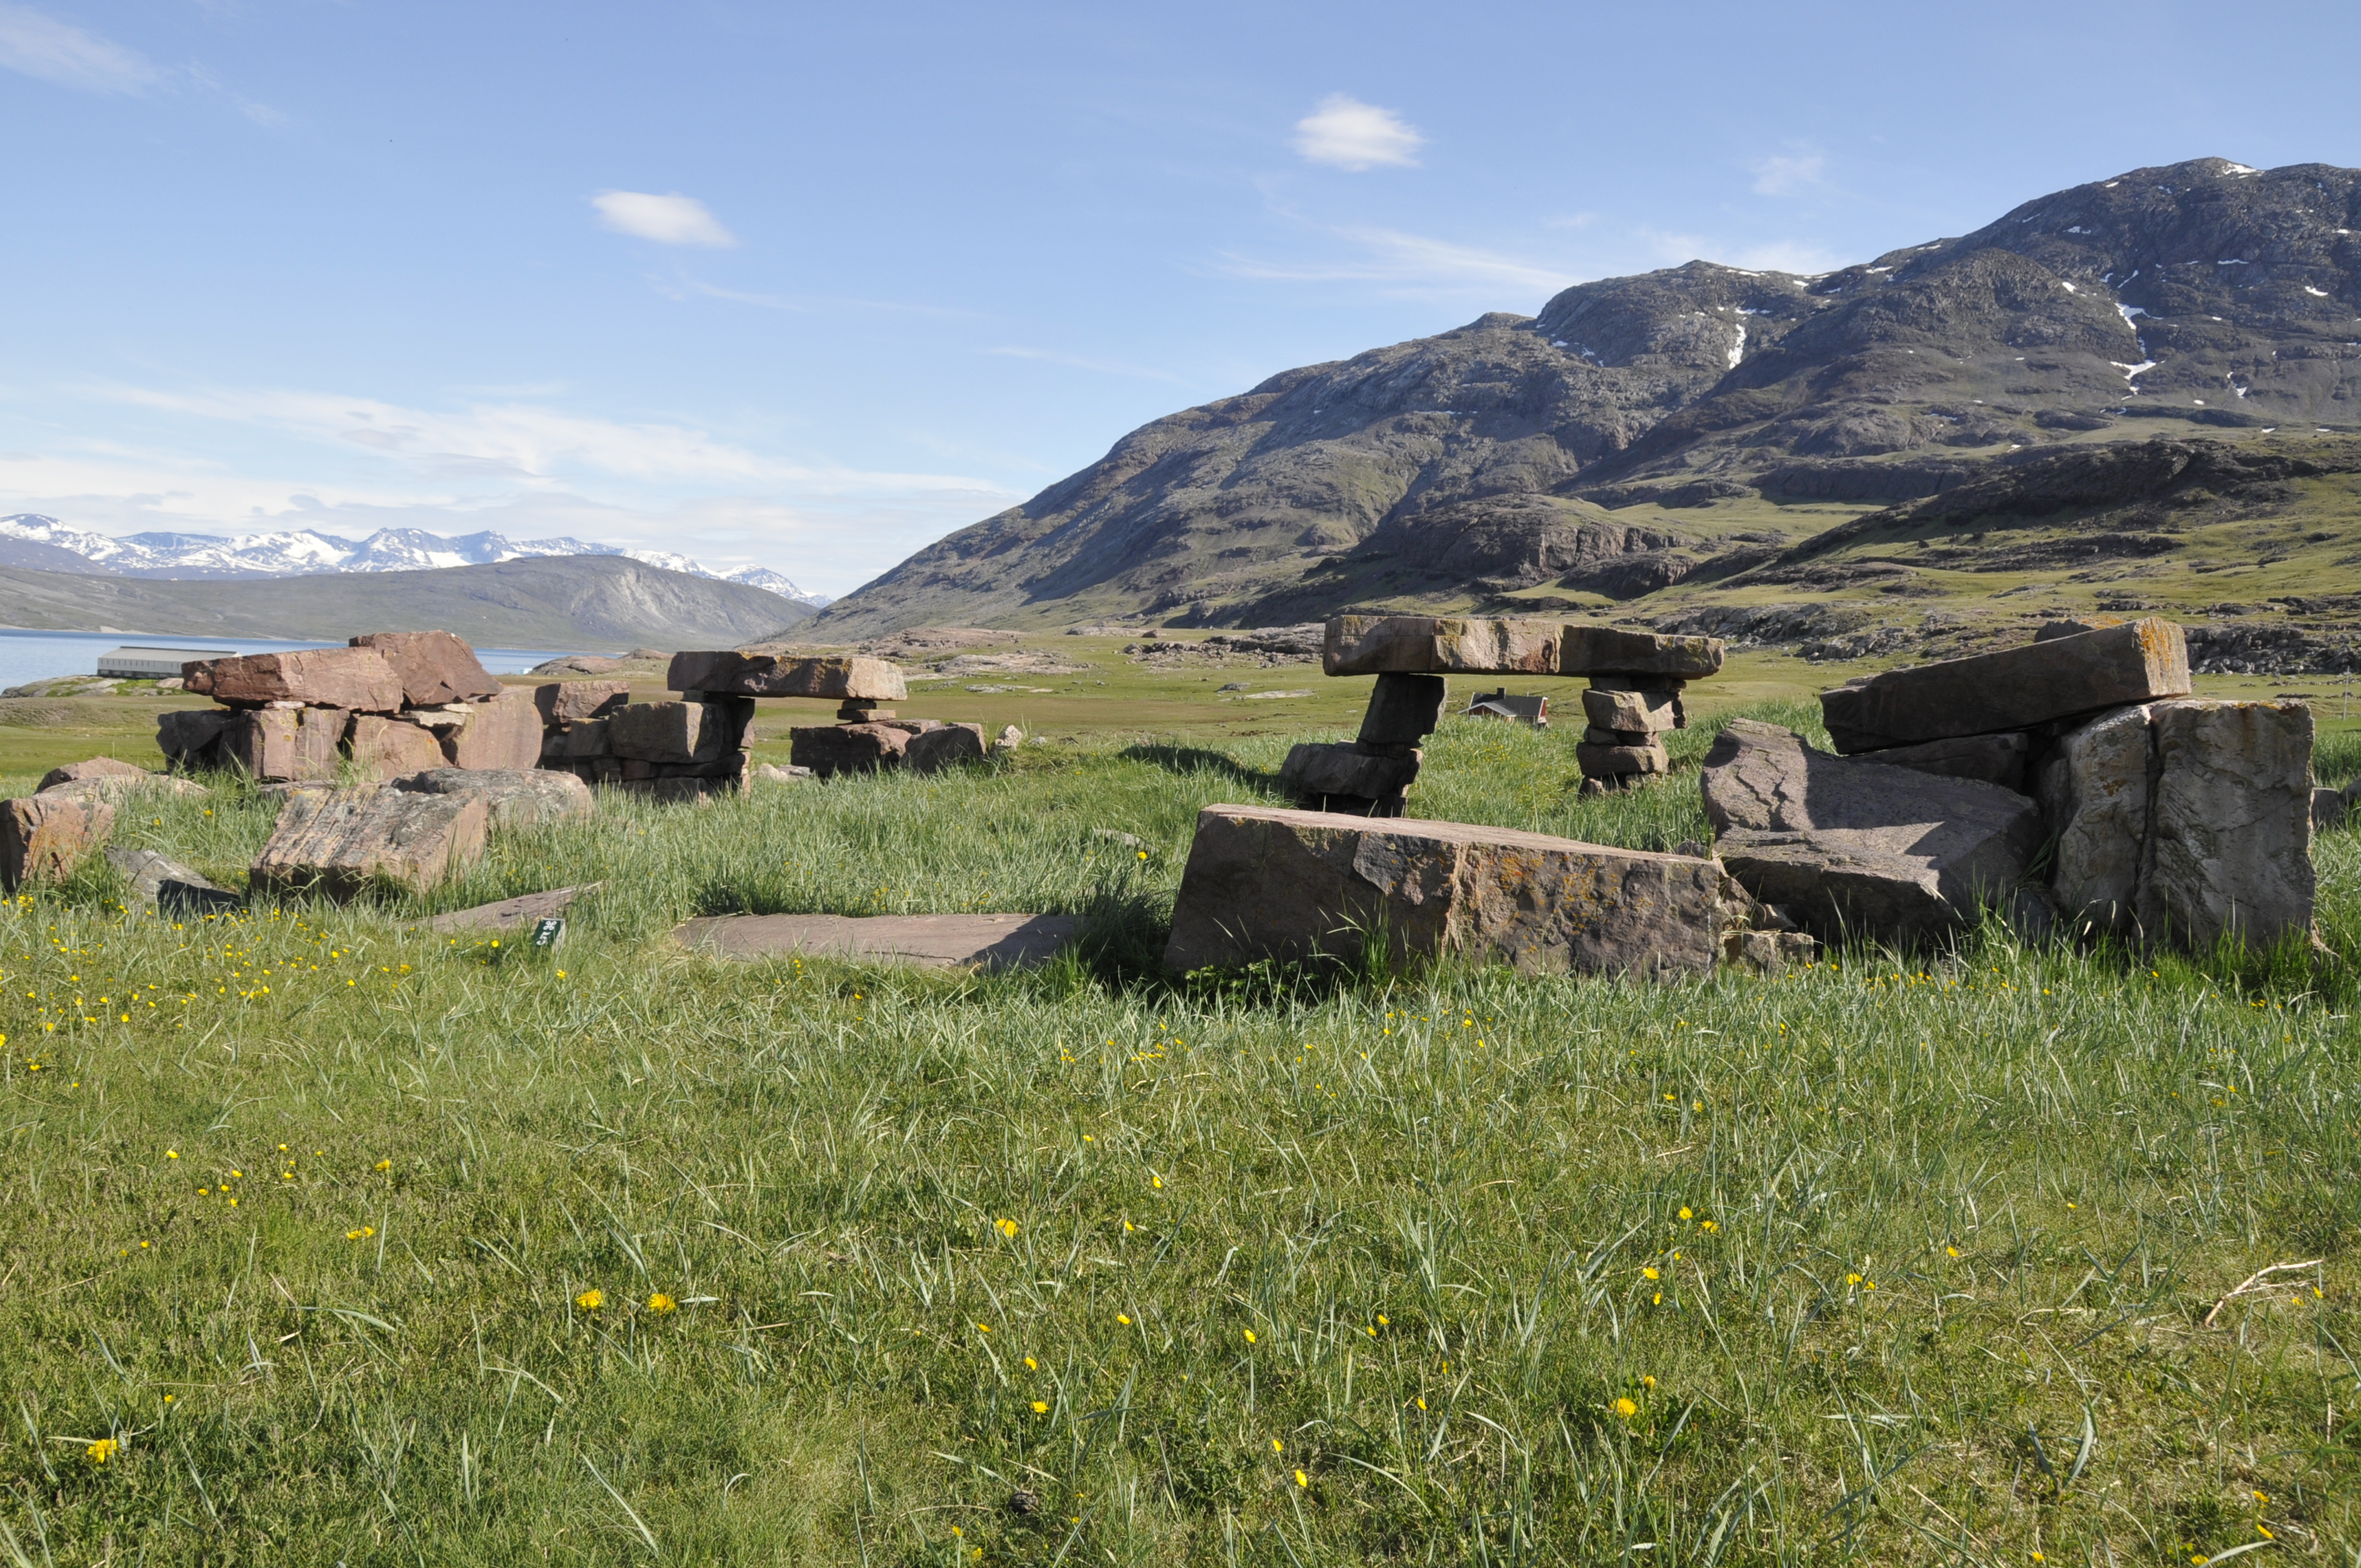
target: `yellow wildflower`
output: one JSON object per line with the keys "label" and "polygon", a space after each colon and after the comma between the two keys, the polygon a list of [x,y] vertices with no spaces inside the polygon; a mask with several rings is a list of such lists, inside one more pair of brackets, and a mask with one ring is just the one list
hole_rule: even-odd
{"label": "yellow wildflower", "polygon": [[576,1298],[576,1303],[578,1308],[586,1311],[595,1311],[603,1307],[604,1300],[603,1292],[595,1288],[583,1292]]}
{"label": "yellow wildflower", "polygon": [[115,1455],[119,1446],[116,1441],[111,1438],[103,1438],[89,1444],[86,1452],[93,1463],[103,1464]]}
{"label": "yellow wildflower", "polygon": [[1308,1478],[1305,1472],[1299,1468],[1294,1471],[1294,1478],[1297,1485],[1300,1488],[1308,1487]]}
{"label": "yellow wildflower", "polygon": [[1246,1343],[1252,1344],[1257,1343],[1257,1336],[1251,1329],[1244,1331],[1244,1336]]}
{"label": "yellow wildflower", "polygon": [[1617,1398],[1613,1408],[1619,1416],[1628,1420],[1637,1416],[1638,1408],[1635,1402],[1627,1397]]}
{"label": "yellow wildflower", "polygon": [[656,1292],[651,1296],[647,1305],[650,1311],[660,1314],[672,1312],[676,1310],[677,1304],[675,1299],[664,1292]]}
{"label": "yellow wildflower", "polygon": [[1031,1403],[1035,1414],[1047,1414],[1049,1408],[1046,1401],[1036,1400]]}

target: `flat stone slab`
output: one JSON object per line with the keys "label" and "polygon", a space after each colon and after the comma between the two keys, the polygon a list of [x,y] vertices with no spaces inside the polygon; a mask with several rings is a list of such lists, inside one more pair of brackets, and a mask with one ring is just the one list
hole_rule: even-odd
{"label": "flat stone slab", "polygon": [[517,896],[434,916],[426,923],[431,929],[441,932],[477,930],[504,931],[563,915],[575,900],[598,890],[603,883],[592,883]]}
{"label": "flat stone slab", "polygon": [[196,871],[155,850],[126,846],[109,846],[104,856],[131,884],[141,902],[155,905],[164,918],[194,917],[238,910],[244,906],[244,897],[210,881]]}
{"label": "flat stone slab", "polygon": [[2011,909],[2044,835],[2040,810],[2030,798],[1995,784],[1829,755],[1810,749],[1793,732],[1768,724],[1733,719],[1718,736],[1701,773],[1704,802],[1723,864],[1757,898],[1775,905],[1824,942],[1863,938],[1909,945],[1966,925],[1985,904]]}
{"label": "flat stone slab", "polygon": [[423,891],[480,855],[485,840],[489,805],[481,795],[420,794],[393,789],[299,792],[290,794],[271,836],[250,869],[249,886],[256,893],[299,894],[314,891],[340,902],[357,896],[380,878]]}
{"label": "flat stone slab", "polygon": [[888,661],[866,657],[798,657],[726,651],[675,652],[668,667],[667,686],[674,691],[754,696],[794,696],[875,701],[902,700],[909,695],[900,668]]}
{"label": "flat stone slab", "polygon": [[1824,720],[1839,753],[1850,754],[1949,738],[2024,729],[2116,707],[2187,695],[2191,688],[2184,634],[2178,624],[2158,618],[2147,619],[1988,653],[1886,672],[1821,693]]}
{"label": "flat stone slab", "polygon": [[1235,805],[1202,808],[1180,891],[1164,964],[1173,970],[1326,955],[1351,958],[1370,939],[1386,942],[1400,958],[1455,952],[1533,972],[1595,971],[1660,975],[1712,970],[1723,958],[1725,931],[1747,927],[1754,905],[1712,860],[1606,847],[1539,834],[1451,822],[1350,817]]}
{"label": "flat stone slab", "polygon": [[986,914],[854,917],[823,915],[742,915],[696,918],[674,929],[673,938],[683,947],[728,959],[751,961],[798,954],[881,959],[933,967],[1021,968],[1040,965],[1072,940],[1078,924],[1070,916],[1016,914]]}
{"label": "flat stone slab", "polygon": [[1330,675],[1402,674],[1613,674],[1688,678],[1715,674],[1722,665],[1722,641],[1697,636],[1669,636],[1616,628],[1544,620],[1351,615],[1331,618],[1324,630],[1323,669]]}
{"label": "flat stone slab", "polygon": [[255,706],[281,701],[364,712],[394,712],[403,705],[403,684],[394,666],[373,648],[346,647],[241,656],[190,663],[183,667],[187,691],[232,706]]}

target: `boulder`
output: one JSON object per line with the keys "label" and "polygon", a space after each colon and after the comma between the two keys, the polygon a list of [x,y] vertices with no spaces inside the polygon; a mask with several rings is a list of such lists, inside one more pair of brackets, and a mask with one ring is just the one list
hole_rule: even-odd
{"label": "boulder", "polygon": [[2312,731],[2311,710],[2300,702],[2242,702],[2190,698],[2138,706],[2103,716],[2062,736],[2042,765],[2039,789],[2058,834],[2053,882],[2059,907],[2089,929],[2202,952],[2224,940],[2262,945],[2312,934],[2316,887],[2310,855],[2315,798],[2310,777]]}
{"label": "boulder", "polygon": [[12,892],[28,883],[58,883],[66,880],[90,852],[104,844],[113,828],[115,807],[104,800],[79,799],[61,794],[0,801],[0,891]]}
{"label": "boulder", "polygon": [[672,656],[666,678],[670,689],[685,693],[756,696],[799,696],[880,702],[907,698],[906,685],[900,669],[886,660],[864,657],[800,657],[723,651],[679,652]]}
{"label": "boulder", "polygon": [[1643,776],[1669,772],[1669,755],[1660,744],[1599,744],[1587,740],[1575,747],[1577,769],[1586,777],[1597,779]]}
{"label": "boulder", "polygon": [[1435,730],[1447,699],[1447,681],[1440,675],[1390,673],[1378,675],[1356,740],[1361,744],[1412,746]]}
{"label": "boulder", "polygon": [[121,777],[145,780],[152,776],[147,771],[133,764],[107,757],[96,757],[83,762],[54,768],[41,777],[36,793],[47,791],[60,784],[95,777]]}
{"label": "boulder", "polygon": [[1410,746],[1389,747],[1383,751],[1357,743],[1305,743],[1294,744],[1279,771],[1279,785],[1313,809],[1348,811],[1359,815],[1397,816],[1422,762],[1422,751]]}
{"label": "boulder", "polygon": [[365,713],[354,717],[351,736],[351,757],[365,778],[382,780],[445,766],[446,760],[442,746],[430,729],[399,718]]}
{"label": "boulder", "polygon": [[391,713],[402,707],[403,692],[401,677],[384,657],[372,648],[346,647],[241,656],[187,664],[183,672],[187,690],[233,707],[258,707],[276,701],[368,712]]}
{"label": "boulder", "polygon": [[593,816],[597,800],[588,784],[570,773],[544,770],[478,770],[448,766],[393,779],[390,787],[412,793],[477,796],[485,800],[489,809],[489,827],[509,829]]}
{"label": "boulder", "polygon": [[448,631],[428,631],[368,633],[350,639],[351,647],[374,649],[393,669],[401,684],[403,704],[415,708],[498,696],[502,684],[482,666],[469,644]]}
{"label": "boulder", "polygon": [[158,714],[158,744],[169,769],[188,772],[219,765],[219,743],[229,715],[218,707],[189,709],[170,709]]}
{"label": "boulder", "polygon": [[1616,849],[1532,833],[1448,822],[1346,817],[1323,813],[1218,804],[1202,809],[1179,894],[1164,965],[1175,970],[1326,954],[1350,958],[1374,939],[1400,958],[1454,953],[1538,972],[1577,970],[1658,975],[1710,970],[1721,959],[1724,931],[1746,927],[1753,906],[1710,860]]}
{"label": "boulder", "polygon": [[2032,915],[2018,890],[2043,839],[2041,815],[2032,799],[1996,785],[1828,755],[1807,747],[1794,732],[1764,724],[1735,719],[1724,728],[1706,759],[1701,787],[1722,862],[1753,897],[1779,907],[1821,941],[1865,938],[1910,946],[1967,924],[1984,905]]}
{"label": "boulder", "polygon": [[2113,707],[2184,695],[2191,689],[2185,638],[2177,623],[2151,618],[1993,652],[1885,672],[1821,694],[1824,720],[1838,751],[1848,754],[1955,737],[2028,729]]}
{"label": "boulder", "polygon": [[609,744],[613,755],[652,762],[682,763],[713,761],[737,741],[733,712],[724,705],[697,702],[664,702],[626,705],[606,719]]}
{"label": "boulder", "polygon": [[141,904],[154,906],[165,918],[195,917],[243,908],[244,897],[210,881],[196,871],[155,850],[124,846],[111,846],[105,851],[106,858],[129,883]]}
{"label": "boulder", "polygon": [[296,792],[289,795],[271,837],[251,868],[249,885],[256,893],[286,895],[313,892],[341,902],[360,896],[379,879],[423,892],[480,855],[485,840],[489,805],[483,795],[422,793],[392,789]]}
{"label": "boulder", "polygon": [[982,761],[986,753],[982,726],[974,723],[944,723],[930,729],[912,738],[904,753],[906,767],[917,773],[931,773],[963,762]]}
{"label": "boulder", "polygon": [[544,748],[543,717],[533,689],[514,686],[476,705],[464,723],[441,738],[441,748],[454,767],[465,770],[527,770],[536,766]]}
{"label": "boulder", "polygon": [[605,718],[631,702],[628,680],[580,680],[545,684],[533,688],[533,698],[545,725],[568,726]]}
{"label": "boulder", "polygon": [[1946,776],[1981,780],[2023,793],[2032,793],[2026,771],[2031,750],[2031,736],[2022,731],[1960,737],[1862,753],[1861,760]]}
{"label": "boulder", "polygon": [[1346,616],[1333,617],[1326,624],[1323,655],[1324,671],[1328,675],[1470,673],[1555,674],[1562,623],[1539,620],[1486,620],[1421,616]]}

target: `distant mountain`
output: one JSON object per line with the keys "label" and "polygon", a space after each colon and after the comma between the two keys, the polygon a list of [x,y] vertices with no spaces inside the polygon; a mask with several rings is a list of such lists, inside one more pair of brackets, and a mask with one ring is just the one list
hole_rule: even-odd
{"label": "distant mountain", "polygon": [[0,624],[27,629],[122,630],[139,634],[343,640],[356,633],[381,630],[448,630],[478,645],[609,652],[645,645],[670,650],[737,647],[808,618],[809,608],[754,586],[664,570],[615,554],[524,558],[500,563],[422,570],[310,574],[269,579],[161,580],[119,574],[59,573],[0,566]]}
{"label": "distant mountain", "polygon": [[1796,505],[1892,506],[2071,444],[2202,433],[2240,440],[2361,429],[2361,171],[2314,163],[2268,170],[2207,159],[2132,172],[2036,199],[1965,237],[1929,240],[1829,274],[1798,275],[1702,263],[1570,287],[1532,317],[1494,313],[1454,331],[1275,376],[1247,392],[1159,420],[1122,438],[1104,458],[1021,504],[939,541],[822,612],[812,631],[854,638],[917,624],[1034,624],[1140,614],[1194,625],[1283,623],[1358,602],[1474,603],[1552,584],[1597,605],[1650,598],[1734,555],[1730,524],[1750,508],[1757,551],[1784,542]]}
{"label": "distant mountain", "polygon": [[431,570],[531,558],[586,555],[623,556],[686,575],[752,585],[814,608],[829,602],[827,596],[806,593],[782,574],[762,566],[718,574],[685,555],[631,550],[562,537],[514,542],[489,531],[452,538],[413,529],[384,529],[359,540],[310,530],[232,536],[157,532],[115,537],[67,527],[55,519],[29,513],[0,519],[0,565],[150,578],[255,577]]}

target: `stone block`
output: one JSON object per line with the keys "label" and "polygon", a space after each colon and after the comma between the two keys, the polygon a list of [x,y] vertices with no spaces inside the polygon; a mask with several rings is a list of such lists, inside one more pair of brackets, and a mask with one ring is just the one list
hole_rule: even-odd
{"label": "stone block", "polygon": [[1601,748],[1661,748],[1661,744],[1653,733],[1645,730],[1616,730],[1589,726],[1584,731],[1582,743]]}
{"label": "stone block", "polygon": [[2148,707],[2140,705],[2103,715],[2059,736],[2040,766],[2037,795],[2054,836],[2051,884],[2061,915],[2087,929],[2137,938],[2142,924],[2140,899],[2151,827],[2153,734]]}
{"label": "stone block", "polygon": [[465,723],[441,738],[441,749],[454,768],[465,770],[526,770],[535,767],[542,753],[544,739],[543,718],[532,689],[513,686],[476,706]]}
{"label": "stone block", "polygon": [[1722,862],[1753,897],[1785,910],[1795,922],[1825,942],[1863,938],[1910,945],[1938,938],[1970,922],[1984,905],[2017,911],[2028,867],[2043,839],[2041,813],[2027,796],[1980,781],[1951,778],[1817,752],[1785,729],[1735,719],[1723,729],[1705,761],[1701,789]]}
{"label": "stone block", "polygon": [[228,715],[220,742],[223,762],[259,780],[287,780],[294,778],[297,763],[298,708],[275,707],[235,710]]}
{"label": "stone block", "polygon": [[1378,674],[1356,740],[1363,744],[1414,745],[1435,729],[1447,699],[1447,681],[1441,675],[1391,673]]}
{"label": "stone block", "polygon": [[1422,751],[1412,747],[1381,752],[1353,743],[1304,743],[1294,744],[1279,771],[1279,784],[1301,799],[1312,803],[1331,796],[1378,802],[1405,795],[1416,777],[1422,762]]}
{"label": "stone block", "polygon": [[1539,620],[1489,620],[1418,616],[1347,616],[1334,617],[1326,623],[1323,666],[1328,675],[1404,674],[1556,674],[1563,624]]}
{"label": "stone block", "polygon": [[275,701],[366,712],[392,713],[403,705],[401,678],[381,654],[372,648],[346,647],[250,655],[188,663],[183,672],[187,690],[233,707],[257,707]]}
{"label": "stone block", "polygon": [[249,885],[258,894],[283,895],[314,893],[342,902],[362,895],[379,879],[417,891],[429,889],[481,854],[489,812],[489,802],[480,795],[450,795],[374,789],[297,792],[289,795],[271,837],[251,868]]}
{"label": "stone block", "polygon": [[83,762],[54,768],[41,777],[37,786],[37,793],[47,791],[60,784],[98,777],[120,777],[144,780],[151,776],[143,768],[108,757],[97,757]]}
{"label": "stone block", "polygon": [[113,845],[105,850],[105,857],[131,884],[135,894],[144,905],[153,905],[167,919],[193,918],[243,908],[244,897],[215,883],[194,870],[155,850]]}
{"label": "stone block", "polygon": [[1181,883],[1164,963],[1170,970],[1359,953],[1367,941],[1381,942],[1400,959],[1455,953],[1535,972],[1578,970],[1657,975],[1709,970],[1720,960],[1724,930],[1741,927],[1749,903],[1708,860],[1615,849],[1537,834],[1455,823],[1344,817],[1332,814],[1219,804],[1202,809]]}
{"label": "stone block", "polygon": [[2185,699],[2151,705],[2157,771],[2150,817],[2154,844],[2147,881],[2140,900],[2144,923],[2151,936],[2202,953],[2224,939],[2258,946],[2312,937],[2316,887],[2312,860],[2311,773],[2313,730],[2311,710],[2301,702]]}
{"label": "stone block", "polygon": [[2177,623],[2153,618],[1988,653],[1886,672],[1821,693],[1824,720],[1839,752],[1849,754],[1954,737],[2026,729],[2112,707],[2184,695],[2191,689],[2184,635]]}
{"label": "stone block", "polygon": [[452,767],[434,769],[392,780],[390,787],[412,793],[466,795],[482,798],[489,805],[489,827],[503,829],[528,828],[559,821],[588,817],[596,812],[595,796],[586,782],[573,773],[549,770],[482,770]]}
{"label": "stone block", "polygon": [[986,753],[982,725],[973,723],[946,723],[913,737],[905,751],[906,766],[917,773],[932,773],[961,763],[982,761]]}
{"label": "stone block", "polygon": [[344,746],[353,716],[341,708],[308,707],[298,711],[291,779],[305,781],[333,781],[342,762]]}
{"label": "stone block", "polygon": [[1587,778],[1621,778],[1664,773],[1669,771],[1669,756],[1661,745],[1600,745],[1583,742],[1575,747],[1577,769]]}
{"label": "stone block", "polygon": [[1609,689],[1595,685],[1580,694],[1587,724],[1599,729],[1646,734],[1661,734],[1685,726],[1679,690],[1662,687],[1648,689]]}
{"label": "stone block", "polygon": [[158,744],[170,770],[187,772],[219,766],[219,743],[229,715],[220,708],[169,709],[158,715]]}
{"label": "stone block", "polygon": [[712,760],[737,744],[738,736],[732,710],[723,705],[697,702],[666,702],[627,705],[606,719],[610,751],[619,757],[653,762],[686,763]]}
{"label": "stone block", "polygon": [[106,801],[55,794],[0,802],[0,892],[13,892],[29,883],[62,883],[89,853],[104,845],[112,831],[116,812]]}
{"label": "stone block", "polygon": [[1719,674],[1724,661],[1725,644],[1720,639],[1701,636],[1660,634],[1619,628],[1571,623],[1565,627],[1556,673],[1568,675],[1615,675],[1700,678]]}
{"label": "stone block", "polygon": [[353,761],[364,778],[382,780],[442,767],[447,760],[437,739],[429,729],[394,717],[366,713],[356,715],[352,722],[350,751]]}
{"label": "stone block", "polygon": [[401,684],[403,706],[423,707],[498,696],[502,684],[481,665],[470,645],[454,634],[439,630],[422,631],[369,633],[351,638],[350,646],[375,650],[395,672]]}
{"label": "stone block", "polygon": [[917,722],[895,720],[863,724],[798,727],[790,729],[790,761],[793,765],[809,768],[818,778],[899,767],[912,740],[923,730]]}
{"label": "stone block", "polygon": [[900,669],[888,661],[865,657],[807,658],[723,651],[675,653],[668,667],[667,685],[674,691],[751,696],[796,696],[884,702],[907,698],[907,688]]}
{"label": "stone block", "polygon": [[545,684],[533,688],[533,698],[545,725],[568,726],[605,718],[630,703],[630,685],[622,680],[578,680]]}
{"label": "stone block", "polygon": [[2033,792],[2026,767],[2032,751],[2030,736],[2022,731],[1960,737],[1857,754],[1863,760],[1945,776],[1982,780],[2025,794]]}
{"label": "stone block", "polygon": [[609,718],[596,718],[546,730],[544,734],[541,753],[544,760],[572,760],[612,756]]}

